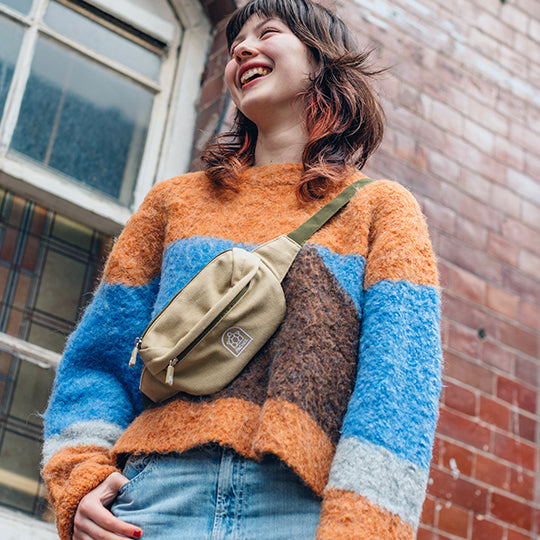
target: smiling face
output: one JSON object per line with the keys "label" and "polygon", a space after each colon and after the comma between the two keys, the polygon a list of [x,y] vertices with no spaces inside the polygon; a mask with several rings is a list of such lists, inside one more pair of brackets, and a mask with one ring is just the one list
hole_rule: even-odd
{"label": "smiling face", "polygon": [[301,119],[303,106],[294,98],[301,92],[305,91],[309,84],[309,76],[315,70],[316,64],[308,48],[295,36],[284,22],[278,18],[269,18],[253,15],[246,22],[231,45],[231,57],[225,69],[225,80],[234,102],[240,111],[257,125],[269,119],[294,118]]}

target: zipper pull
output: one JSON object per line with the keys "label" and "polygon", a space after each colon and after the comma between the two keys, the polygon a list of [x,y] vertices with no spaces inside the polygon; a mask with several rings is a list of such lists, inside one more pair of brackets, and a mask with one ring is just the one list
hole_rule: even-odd
{"label": "zipper pull", "polygon": [[142,341],[140,337],[137,337],[135,341],[135,346],[132,351],[129,363],[129,367],[133,367],[136,363],[137,358],[137,354],[141,346]]}
{"label": "zipper pull", "polygon": [[174,365],[173,363],[174,359],[172,359],[167,369],[165,383],[170,386],[174,385],[173,384],[174,376]]}

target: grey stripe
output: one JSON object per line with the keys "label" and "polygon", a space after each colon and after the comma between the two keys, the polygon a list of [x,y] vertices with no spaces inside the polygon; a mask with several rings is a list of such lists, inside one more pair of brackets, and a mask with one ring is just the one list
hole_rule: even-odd
{"label": "grey stripe", "polygon": [[124,430],[117,425],[103,421],[88,421],[76,423],[70,426],[60,433],[45,440],[43,450],[42,467],[46,464],[54,454],[64,447],[68,446],[72,447],[80,445],[95,445],[108,448],[112,448],[117,439],[123,434]]}
{"label": "grey stripe", "polygon": [[387,449],[375,445],[371,443],[363,442],[354,437],[349,437],[339,441],[330,473],[328,486],[348,490],[365,497],[374,503],[398,516],[416,529],[420,518],[428,479],[428,472],[414,464],[398,457]]}

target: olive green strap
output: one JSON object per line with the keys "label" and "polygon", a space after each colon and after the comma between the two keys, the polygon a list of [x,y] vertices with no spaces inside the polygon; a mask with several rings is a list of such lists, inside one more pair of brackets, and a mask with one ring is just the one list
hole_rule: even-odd
{"label": "olive green strap", "polygon": [[367,184],[373,181],[371,178],[364,178],[354,182],[345,189],[336,197],[322,208],[314,215],[296,229],[287,235],[290,238],[300,245],[302,245],[352,199],[356,192]]}

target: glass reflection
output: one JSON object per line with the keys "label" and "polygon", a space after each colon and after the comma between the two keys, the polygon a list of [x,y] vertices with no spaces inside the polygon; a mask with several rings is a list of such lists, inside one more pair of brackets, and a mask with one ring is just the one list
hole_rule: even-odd
{"label": "glass reflection", "polygon": [[28,14],[32,5],[32,0],[2,0],[0,3],[16,10],[24,14]]}
{"label": "glass reflection", "polygon": [[0,119],[1,119],[12,79],[19,51],[23,36],[23,28],[19,25],[6,18],[0,16]]}
{"label": "glass reflection", "polygon": [[144,148],[154,94],[132,81],[40,35],[38,42],[30,76],[26,87],[17,125],[10,148],[45,165],[78,180],[90,187],[108,195],[127,205],[131,202],[132,190],[139,168]]}
{"label": "glass reflection", "polygon": [[69,8],[52,0],[48,7],[44,20],[49,27],[62,34],[80,43],[101,54],[118,61],[124,65],[150,78],[157,80],[160,72],[161,60],[159,56],[140,46]]}

